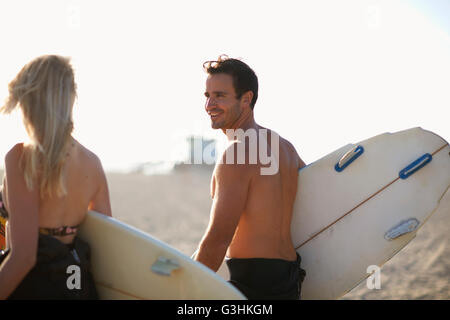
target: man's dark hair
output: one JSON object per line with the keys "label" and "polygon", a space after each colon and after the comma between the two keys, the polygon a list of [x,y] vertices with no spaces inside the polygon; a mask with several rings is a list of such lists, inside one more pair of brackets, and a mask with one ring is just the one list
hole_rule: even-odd
{"label": "man's dark hair", "polygon": [[232,76],[234,89],[235,89],[237,97],[235,98],[240,99],[245,92],[252,91],[254,95],[250,104],[251,109],[253,109],[258,97],[258,80],[256,75],[254,71],[246,64],[240,60],[236,59],[230,58],[226,55],[220,55],[217,61],[206,61],[203,65],[204,70],[210,75],[223,73]]}

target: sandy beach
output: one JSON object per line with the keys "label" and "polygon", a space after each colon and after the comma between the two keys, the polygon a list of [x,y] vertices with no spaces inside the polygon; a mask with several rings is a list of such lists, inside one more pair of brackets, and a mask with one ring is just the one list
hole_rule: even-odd
{"label": "sandy beach", "polygon": [[[191,166],[192,169],[181,170],[171,174],[147,176],[140,174],[125,174],[111,173],[107,174],[114,217],[134,226],[165,242],[189,256],[194,252],[208,224],[211,199],[209,194],[211,169]],[[365,280],[341,299],[450,299],[450,212],[437,211],[418,232],[416,237],[408,245],[381,268],[381,289],[368,290]],[[222,267],[218,273],[227,278],[226,268]]]}
{"label": "sandy beach", "polygon": [[[140,229],[165,242],[189,256],[194,252],[208,224],[211,202],[210,193],[210,180],[213,169],[190,165],[190,169],[178,170],[171,174],[147,176],[139,173],[122,174],[116,173],[107,173],[113,216],[122,221]],[[436,212],[418,232],[416,237],[408,245],[381,268],[381,289],[369,290],[365,280],[341,299],[450,299],[450,213],[441,210]],[[226,279],[228,275],[223,265],[218,273]],[[446,201],[450,201],[450,197],[446,197]]]}

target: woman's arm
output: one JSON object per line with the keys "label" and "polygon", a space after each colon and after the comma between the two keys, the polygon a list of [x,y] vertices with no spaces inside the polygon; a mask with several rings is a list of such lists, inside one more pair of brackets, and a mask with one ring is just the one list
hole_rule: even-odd
{"label": "woman's arm", "polygon": [[96,193],[91,201],[89,205],[88,210],[92,210],[106,215],[111,217],[112,215],[109,192],[106,176],[100,161],[97,157],[96,159],[97,162],[96,167],[97,173],[96,178],[97,183],[98,181],[98,188]]}
{"label": "woman's arm", "polygon": [[36,263],[37,247],[38,242],[39,200],[39,194],[37,190],[28,190],[25,181],[24,176],[19,163],[23,148],[23,144],[18,144],[9,151],[5,158],[5,165],[7,196],[8,210],[9,214],[7,240],[9,244],[10,252],[8,256],[2,264],[0,268],[0,299],[6,299],[16,288]]}

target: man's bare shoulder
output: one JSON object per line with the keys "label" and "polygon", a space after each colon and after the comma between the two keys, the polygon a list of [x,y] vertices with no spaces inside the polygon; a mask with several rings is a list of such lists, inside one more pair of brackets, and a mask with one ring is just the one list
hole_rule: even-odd
{"label": "man's bare shoulder", "polygon": [[248,161],[250,152],[250,148],[246,143],[239,141],[232,141],[226,148],[217,162],[215,172],[215,176],[227,175],[231,175],[231,177],[242,178],[251,175],[255,171],[256,165],[251,163]]}
{"label": "man's bare shoulder", "polygon": [[284,138],[280,137],[280,145],[285,145],[287,149],[296,160],[298,164],[298,168],[300,169],[305,166],[305,164],[303,160],[302,160],[293,144],[291,142]]}
{"label": "man's bare shoulder", "polygon": [[288,150],[294,154],[295,154],[295,156],[299,158],[299,156],[296,149],[293,144],[289,141],[283,138],[284,139],[282,139],[286,146],[287,146]]}

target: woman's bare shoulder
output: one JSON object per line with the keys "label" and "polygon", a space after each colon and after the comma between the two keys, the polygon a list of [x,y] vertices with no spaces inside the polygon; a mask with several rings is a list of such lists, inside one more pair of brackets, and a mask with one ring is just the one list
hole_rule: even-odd
{"label": "woman's bare shoulder", "polygon": [[25,143],[18,143],[15,145],[6,153],[4,161],[6,166],[11,165],[18,165],[23,152],[24,144]]}
{"label": "woman's bare shoulder", "polygon": [[90,170],[98,171],[103,173],[103,169],[100,158],[92,151],[87,148],[77,141],[75,141],[75,142],[77,146],[79,158],[81,162],[82,162],[84,167],[88,168]]}

